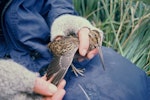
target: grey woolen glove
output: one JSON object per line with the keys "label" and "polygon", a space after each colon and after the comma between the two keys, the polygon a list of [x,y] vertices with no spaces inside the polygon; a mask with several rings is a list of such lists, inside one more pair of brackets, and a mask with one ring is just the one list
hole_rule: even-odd
{"label": "grey woolen glove", "polygon": [[22,65],[18,64],[12,60],[4,60],[0,59],[0,92],[1,90],[0,96],[0,100],[38,100],[42,99],[42,96],[40,96],[34,93],[33,90],[35,82],[36,77],[37,79],[37,74],[34,73],[28,70],[24,67]]}
{"label": "grey woolen glove", "polygon": [[73,15],[65,14],[63,15],[62,15],[55,19],[51,27],[51,41],[52,41],[58,36],[64,36],[69,34],[73,32],[73,33],[77,34],[80,29],[84,27],[86,27],[90,29],[91,30],[96,30],[100,32],[101,34],[102,32],[101,37],[103,37],[103,32],[99,29],[95,27],[86,19],[82,17]]}

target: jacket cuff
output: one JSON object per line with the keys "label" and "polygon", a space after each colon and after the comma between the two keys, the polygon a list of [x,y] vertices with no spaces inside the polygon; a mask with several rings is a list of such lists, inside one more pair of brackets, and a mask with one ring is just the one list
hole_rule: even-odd
{"label": "jacket cuff", "polygon": [[51,30],[51,41],[52,41],[58,36],[63,36],[67,35],[71,33],[73,33],[77,34],[80,29],[84,27],[86,27],[90,29],[91,30],[96,30],[100,32],[100,33],[104,33],[102,31],[93,26],[92,25],[88,20],[82,17],[73,15],[72,15],[67,14],[63,15],[55,19],[52,25]]}

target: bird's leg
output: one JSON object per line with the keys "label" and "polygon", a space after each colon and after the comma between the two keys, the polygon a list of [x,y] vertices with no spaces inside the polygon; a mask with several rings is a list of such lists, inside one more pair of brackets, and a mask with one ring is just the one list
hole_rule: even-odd
{"label": "bird's leg", "polygon": [[85,69],[80,69],[76,68],[72,63],[71,65],[72,69],[75,75],[78,77],[79,75],[84,76],[83,72],[84,72]]}

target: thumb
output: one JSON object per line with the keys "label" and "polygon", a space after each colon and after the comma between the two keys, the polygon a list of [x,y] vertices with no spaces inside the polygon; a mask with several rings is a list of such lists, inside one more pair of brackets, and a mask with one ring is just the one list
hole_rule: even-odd
{"label": "thumb", "polygon": [[57,90],[57,87],[54,85],[46,81],[41,78],[37,78],[35,81],[34,88],[34,92],[45,96],[50,96],[54,94]]}
{"label": "thumb", "polygon": [[84,28],[80,29],[80,31],[78,33],[80,43],[79,46],[79,51],[80,55],[85,56],[89,47],[89,34],[88,36],[89,32],[89,29],[87,28]]}

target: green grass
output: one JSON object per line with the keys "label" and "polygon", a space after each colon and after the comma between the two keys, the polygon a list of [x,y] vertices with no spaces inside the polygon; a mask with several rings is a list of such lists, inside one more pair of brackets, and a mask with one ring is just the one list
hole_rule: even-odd
{"label": "green grass", "polygon": [[135,64],[140,68],[147,72],[148,75],[150,75],[150,5],[144,3],[140,1],[140,2],[125,0],[74,0],[75,9],[76,9],[79,14],[80,15],[88,19],[95,27],[99,28],[105,32],[104,37],[103,45],[107,47],[111,47],[112,48]]}

